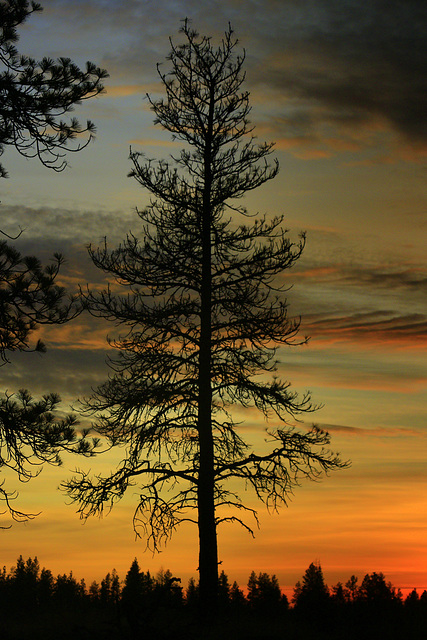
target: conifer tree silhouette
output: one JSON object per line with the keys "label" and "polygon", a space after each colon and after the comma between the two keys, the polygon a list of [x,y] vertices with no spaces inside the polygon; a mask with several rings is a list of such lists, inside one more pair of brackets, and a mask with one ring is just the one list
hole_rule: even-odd
{"label": "conifer tree silhouette", "polygon": [[[96,129],[90,120],[83,127],[76,118],[64,119],[81,101],[97,96],[104,90],[102,82],[109,74],[89,61],[83,71],[69,59],[64,57],[56,61],[46,57],[39,61],[19,53],[16,44],[19,38],[17,29],[31,14],[43,10],[39,3],[26,0],[9,0],[0,3],[0,156],[10,145],[27,158],[38,158],[46,167],[60,172],[67,166],[66,153],[81,151],[93,138]],[[50,264],[44,267],[36,256],[22,256],[9,242],[15,238],[4,229],[0,229],[3,238],[0,242],[0,366],[9,362],[12,354],[17,351],[45,351],[45,345],[39,340],[31,346],[31,337],[36,328],[42,324],[62,324],[72,319],[80,311],[75,302],[55,281],[64,258],[56,252]],[[90,455],[94,444],[86,440],[87,431],[78,436],[75,428],[76,418],[70,415],[63,419],[55,418],[55,410],[60,400],[57,394],[46,394],[42,399],[35,401],[27,390],[21,389],[17,394],[7,393],[0,399],[0,472],[5,468],[13,469],[21,481],[26,481],[38,474],[43,463],[60,464],[60,452],[64,450]],[[4,502],[13,520],[24,521],[35,516],[16,509],[12,502],[17,493],[6,489],[4,479],[0,484],[0,501]],[[0,163],[0,178],[8,177],[5,168]]]}
{"label": "conifer tree silhouette", "polygon": [[[171,46],[169,73],[158,67],[166,97],[149,101],[158,123],[186,148],[169,159],[155,162],[132,150],[132,175],[152,196],[151,203],[138,213],[142,226],[116,249],[90,247],[92,261],[119,284],[103,291],[83,291],[87,307],[94,316],[106,318],[124,330],[109,341],[118,353],[110,359],[111,377],[83,402],[82,411],[94,417],[93,428],[113,445],[126,447],[123,463],[110,477],[90,477],[81,471],[63,485],[84,517],[101,513],[106,505],[113,505],[134,483],[138,485],[139,498],[134,517],[134,527],[155,550],[186,519],[197,524],[199,535],[200,602],[204,613],[215,607],[218,585],[217,526],[224,521],[238,522],[252,532],[242,513],[257,514],[240,500],[235,481],[252,487],[257,497],[273,509],[284,503],[302,478],[315,478],[346,465],[328,449],[329,435],[314,427],[308,433],[289,424],[296,415],[316,409],[307,393],[301,397],[275,374],[277,347],[304,343],[297,338],[300,320],[289,318],[281,274],[297,261],[304,247],[304,237],[296,244],[290,241],[282,225],[283,217],[252,219],[239,199],[277,175],[277,161],[269,162],[272,144],[256,144],[249,121],[249,93],[242,88],[244,55],[235,53],[237,44],[230,26],[217,48],[208,37],[199,35],[186,20],[182,28],[184,44]],[[232,407],[257,408],[262,416],[271,421],[265,446],[255,453]]]}

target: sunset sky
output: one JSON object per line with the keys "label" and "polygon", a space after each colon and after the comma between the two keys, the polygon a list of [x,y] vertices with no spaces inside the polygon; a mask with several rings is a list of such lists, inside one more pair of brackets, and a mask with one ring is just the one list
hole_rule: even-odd
{"label": "sunset sky", "polygon": [[[252,570],[277,574],[281,586],[290,590],[312,561],[320,561],[328,584],[380,570],[398,587],[427,589],[427,282],[426,153],[427,149],[426,8],[420,1],[313,0],[42,0],[44,11],[31,17],[20,31],[19,51],[37,58],[67,56],[82,66],[88,59],[107,69],[106,93],[76,108],[79,120],[92,119],[97,127],[97,141],[81,153],[70,156],[67,171],[57,174],[7,148],[2,160],[10,179],[0,181],[1,228],[11,234],[23,228],[18,248],[47,260],[57,250],[67,257],[61,281],[72,291],[85,282],[96,285],[103,277],[90,263],[85,246],[99,243],[105,235],[113,246],[131,230],[138,236],[139,220],[134,211],[148,202],[148,196],[128,174],[130,170],[129,149],[144,151],[148,157],[166,157],[174,148],[167,133],[155,126],[144,94],[158,95],[161,88],[156,75],[156,62],[163,62],[169,51],[169,35],[178,43],[180,21],[187,16],[201,33],[219,39],[230,21],[246,57],[246,87],[251,91],[252,119],[259,141],[275,141],[280,174],[245,200],[248,209],[271,215],[284,213],[291,238],[306,230],[307,246],[298,264],[286,273],[290,314],[302,317],[302,334],[312,336],[307,346],[281,351],[279,373],[302,393],[308,389],[321,409],[310,418],[332,434],[332,447],[353,464],[318,483],[304,483],[280,513],[271,515],[259,504],[260,527],[254,540],[237,525],[224,525],[219,531],[219,557],[228,576],[244,587]],[[135,555],[144,570],[170,569],[185,582],[197,570],[197,528],[184,525],[160,555],[144,553],[144,541],[135,541],[131,519],[134,498],[130,493],[107,517],[82,523],[57,487],[77,465],[97,471],[115,463],[112,456],[89,461],[66,458],[61,469],[45,468],[38,478],[25,486],[7,475],[8,488],[20,490],[18,508],[41,513],[36,519],[0,532],[0,566],[12,567],[19,555],[36,556],[54,574],[72,571],[78,579],[99,580],[114,567],[123,579]],[[53,391],[60,393],[64,412],[106,378],[106,336],[111,327],[82,315],[64,327],[43,329],[48,354],[15,354],[10,365],[0,369],[2,391],[28,388],[36,396]],[[264,422],[252,415],[246,436],[255,441],[263,436]],[[247,503],[256,506],[248,492]]]}

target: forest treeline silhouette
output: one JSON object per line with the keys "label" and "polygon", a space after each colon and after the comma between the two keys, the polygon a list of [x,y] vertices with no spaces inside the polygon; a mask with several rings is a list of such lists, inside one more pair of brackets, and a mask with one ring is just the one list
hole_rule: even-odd
{"label": "forest treeline silhouette", "polygon": [[[180,578],[162,568],[155,576],[143,571],[135,558],[123,581],[114,569],[101,580],[87,585],[83,579],[79,581],[72,573],[54,576],[50,570],[41,567],[37,557],[24,560],[21,555],[8,573],[5,566],[0,573],[0,637],[9,640],[32,638],[105,638],[113,636],[124,639],[163,638],[199,638],[199,585],[192,577],[186,587],[182,585]],[[419,594],[415,588],[404,598],[400,590],[387,581],[383,573],[366,574],[361,582],[353,574],[345,584],[339,582],[330,588],[326,585],[320,564],[312,562],[295,586],[290,602],[282,591],[276,576],[252,571],[244,588],[231,581],[223,570],[218,578],[218,618],[206,638],[281,638],[285,639],[336,638],[422,638],[427,620],[427,590]]]}

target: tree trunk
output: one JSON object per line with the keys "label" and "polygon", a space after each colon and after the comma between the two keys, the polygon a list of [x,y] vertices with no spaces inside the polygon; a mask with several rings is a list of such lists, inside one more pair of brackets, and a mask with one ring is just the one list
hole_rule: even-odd
{"label": "tree trunk", "polygon": [[202,257],[201,307],[200,326],[199,379],[198,416],[199,452],[198,504],[200,601],[201,611],[204,617],[211,618],[216,610],[218,582],[218,560],[214,494],[214,449],[212,427],[211,351],[211,215],[211,187],[212,183],[211,166],[211,151],[213,111],[213,92],[211,93],[210,128],[206,137],[202,219],[201,223]]}
{"label": "tree trunk", "polygon": [[[199,585],[201,610],[205,616],[210,617],[216,609],[218,577],[218,562],[216,524],[215,519],[213,462],[213,442],[211,424],[211,399],[210,385],[205,384],[200,386],[199,405],[199,440],[200,450],[198,496],[199,560],[199,571],[200,581]],[[205,376],[205,370],[201,367],[200,383]]]}

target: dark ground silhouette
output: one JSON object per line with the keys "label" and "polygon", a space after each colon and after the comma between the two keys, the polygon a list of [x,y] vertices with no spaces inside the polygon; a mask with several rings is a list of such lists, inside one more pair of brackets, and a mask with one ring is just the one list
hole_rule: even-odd
{"label": "dark ground silhouette", "polygon": [[94,582],[88,586],[74,577],[72,572],[54,577],[48,569],[40,568],[37,558],[25,560],[20,556],[15,567],[7,572],[5,566],[0,573],[0,639],[5,640],[53,640],[83,639],[97,640],[115,638],[126,640],[162,639],[187,640],[205,639],[238,640],[272,639],[294,640],[413,639],[425,639],[427,624],[427,590],[420,595],[414,589],[406,598],[380,573],[367,574],[360,583],[354,575],[344,584],[339,583],[328,589],[320,565],[312,563],[295,587],[291,604],[282,593],[276,576],[252,572],[244,591],[235,582],[231,584],[223,571],[220,576],[218,587],[218,610],[215,624],[202,629],[198,604],[198,584],[191,578],[186,589],[170,571],[161,571],[155,576],[141,570],[136,558],[122,582],[114,569],[100,583]]}

